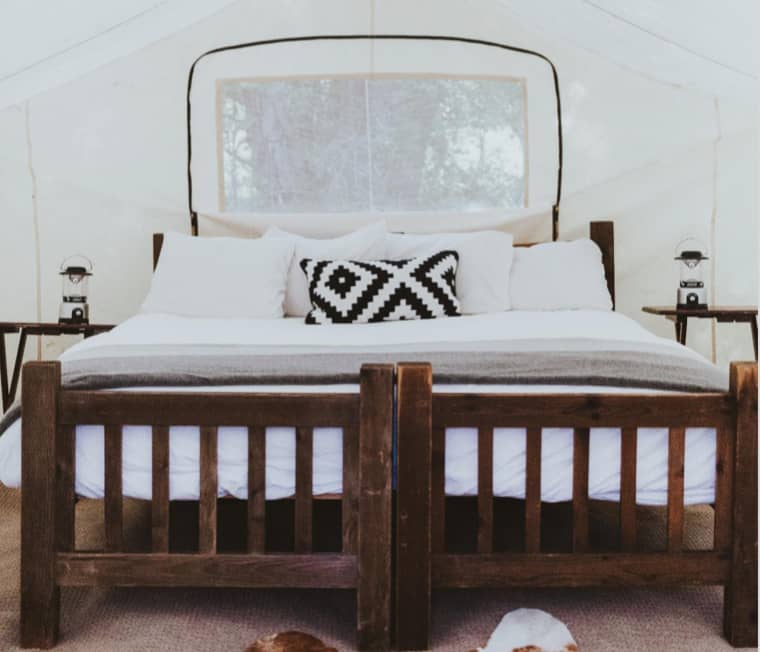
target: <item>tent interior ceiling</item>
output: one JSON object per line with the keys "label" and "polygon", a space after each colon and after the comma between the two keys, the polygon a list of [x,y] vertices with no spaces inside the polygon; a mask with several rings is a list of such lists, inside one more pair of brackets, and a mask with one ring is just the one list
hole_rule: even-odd
{"label": "tent interior ceiling", "polygon": [[79,0],[53,3],[48,0],[4,0],[1,12],[12,19],[0,20],[0,108],[20,102],[47,89],[67,82],[169,35],[231,4],[231,0]]}
{"label": "tent interior ceiling", "polygon": [[[499,0],[505,10],[523,18],[543,30],[649,78],[714,95],[752,98],[756,95],[757,41],[753,30],[760,20],[759,4],[752,1],[718,3],[707,0],[638,0],[634,2],[623,0],[569,0],[561,2],[535,2],[531,0]],[[724,38],[729,33],[734,38]]]}
{"label": "tent interior ceiling", "polygon": [[[752,97],[756,91],[757,41],[752,30],[760,21],[758,3],[748,0],[719,3],[709,0],[566,0],[493,0],[493,7],[506,18],[511,15],[525,18],[531,25],[655,79],[700,90],[710,94]],[[15,103],[79,76],[171,34],[232,4],[233,0],[101,0],[75,0],[64,4],[42,0],[5,0],[2,11],[14,19],[0,21],[0,107]],[[287,12],[289,2],[279,3]],[[728,32],[736,38],[720,38]]]}
{"label": "tent interior ceiling", "polygon": [[[672,248],[687,234],[707,241],[711,254],[710,301],[726,304],[754,304],[757,293],[757,75],[760,2],[745,0],[720,3],[709,0],[355,0],[69,0],[5,0],[0,18],[0,180],[0,212],[4,217],[0,251],[4,271],[15,273],[12,300],[0,302],[0,319],[55,319],[60,293],[57,265],[68,255],[82,252],[93,259],[95,271],[92,288],[95,321],[118,322],[137,312],[150,281],[150,233],[157,231],[189,231],[186,167],[185,96],[188,68],[199,54],[216,47],[271,38],[326,34],[434,34],[490,40],[535,50],[548,56],[557,66],[562,100],[564,167],[560,225],[561,238],[583,237],[591,219],[613,219],[616,227],[618,309],[662,335],[672,337],[672,325],[660,318],[641,314],[641,305],[672,302],[677,280]],[[717,332],[705,319],[690,328],[689,345],[723,363],[753,355],[747,327],[722,325]],[[280,226],[324,235],[354,227],[361,218],[347,213],[321,223],[309,213],[276,217]],[[292,52],[272,67],[297,75],[309,62]],[[553,186],[556,164],[551,149],[546,161],[528,159],[528,165],[552,165],[546,177]],[[482,228],[488,224],[485,212],[467,215],[469,229]],[[44,343],[46,357],[55,356],[66,343],[52,337]],[[440,57],[439,66],[454,72],[460,59],[452,52]],[[227,223],[254,230],[244,216],[221,215]],[[447,221],[437,214],[426,228],[449,228]],[[219,215],[209,215],[207,234],[220,225]],[[528,97],[537,99],[538,83],[529,83]],[[537,153],[528,142],[528,158]]]}

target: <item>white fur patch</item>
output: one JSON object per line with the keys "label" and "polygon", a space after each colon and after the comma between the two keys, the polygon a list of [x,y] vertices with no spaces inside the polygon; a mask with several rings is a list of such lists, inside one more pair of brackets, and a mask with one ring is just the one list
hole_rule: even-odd
{"label": "white fur patch", "polygon": [[526,649],[532,652],[574,652],[579,649],[568,629],[563,623],[544,611],[533,609],[519,609],[506,614],[492,634],[485,648],[478,648],[479,652],[515,652]]}

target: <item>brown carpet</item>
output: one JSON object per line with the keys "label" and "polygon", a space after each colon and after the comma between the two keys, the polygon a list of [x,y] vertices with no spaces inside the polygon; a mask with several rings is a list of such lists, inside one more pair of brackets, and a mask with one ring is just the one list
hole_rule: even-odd
{"label": "brown carpet", "polygon": [[[293,628],[308,632],[341,650],[354,649],[354,598],[351,591],[133,589],[67,589],[63,591],[60,651],[239,652],[261,636]],[[521,607],[539,608],[550,612],[567,624],[583,652],[629,652],[649,651],[718,652],[732,649],[721,636],[722,589],[709,587],[657,590],[544,590],[437,592],[433,606],[434,629],[433,640],[434,650],[464,652],[484,643],[505,612]],[[19,542],[19,493],[0,486],[0,651],[17,650],[18,620]],[[98,501],[83,501],[78,508],[78,542],[96,543],[102,511]],[[689,536],[709,540],[710,521],[702,510],[689,510]],[[127,502],[126,519],[140,517],[141,504]]]}

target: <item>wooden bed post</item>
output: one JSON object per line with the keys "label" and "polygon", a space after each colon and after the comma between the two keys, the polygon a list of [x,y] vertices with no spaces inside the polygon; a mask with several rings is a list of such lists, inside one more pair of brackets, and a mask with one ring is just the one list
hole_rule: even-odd
{"label": "wooden bed post", "polygon": [[370,364],[362,366],[360,382],[358,553],[357,614],[358,645],[361,650],[386,650],[390,648],[391,582],[392,475],[391,471],[393,426],[393,365]]}
{"label": "wooden bed post", "polygon": [[614,249],[614,223],[611,221],[595,221],[590,223],[590,239],[595,242],[600,249],[602,254],[602,261],[608,288],[612,301],[613,310],[615,307],[615,272]]}
{"label": "wooden bed post", "polygon": [[164,233],[153,233],[153,271],[156,268],[160,255],[162,249],[164,237]]}
{"label": "wooden bed post", "polygon": [[22,648],[49,648],[55,645],[58,637],[60,589],[57,585],[55,572],[57,503],[56,480],[56,450],[58,394],[61,382],[60,362],[30,362],[24,368],[22,387],[22,401],[25,406],[22,423],[22,487],[21,510],[21,577],[20,640]]}
{"label": "wooden bed post", "polygon": [[[431,558],[432,430],[432,370],[430,364],[414,363],[399,363],[398,368],[397,389],[398,393],[397,474],[396,582],[396,648],[404,650],[423,650],[430,648],[431,612]],[[436,518],[443,519],[443,514],[436,514]]]}
{"label": "wooden bed post", "polygon": [[727,640],[735,647],[757,647],[758,635],[758,568],[757,561],[758,523],[757,518],[758,502],[757,447],[758,425],[757,417],[758,403],[758,371],[756,362],[737,362],[730,365],[730,390],[736,402],[736,439],[734,465],[733,516],[733,529],[730,578],[724,592],[724,629]]}

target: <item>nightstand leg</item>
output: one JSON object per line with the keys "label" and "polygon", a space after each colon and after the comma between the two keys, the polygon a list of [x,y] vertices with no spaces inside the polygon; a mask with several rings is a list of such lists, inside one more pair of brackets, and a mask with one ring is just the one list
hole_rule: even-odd
{"label": "nightstand leg", "polygon": [[680,344],[685,345],[686,343],[687,323],[687,319],[685,316],[677,315],[675,323],[676,339]]}
{"label": "nightstand leg", "polygon": [[9,397],[7,358],[5,343],[5,331],[0,334],[0,403],[2,403],[2,409],[4,413],[7,410],[10,402]]}
{"label": "nightstand leg", "polygon": [[20,378],[24,355],[27,334],[25,329],[21,328],[19,335],[19,339],[15,362],[8,395],[7,399],[9,403],[12,403],[15,397]]}

